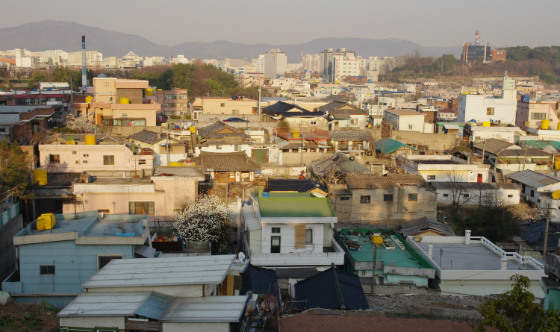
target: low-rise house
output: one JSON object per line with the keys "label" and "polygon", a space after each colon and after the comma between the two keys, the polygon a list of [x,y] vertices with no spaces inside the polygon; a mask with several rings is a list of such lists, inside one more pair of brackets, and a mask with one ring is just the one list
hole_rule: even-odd
{"label": "low-rise house", "polygon": [[[348,189],[329,194],[336,213],[340,210],[346,218],[340,218],[340,222],[357,222],[361,223],[368,222],[381,223],[417,219],[421,217],[436,218],[437,213],[436,204],[436,193],[420,175],[409,175],[387,176],[370,175],[362,173],[361,175],[349,174],[344,179]],[[343,213],[348,208],[352,208],[350,214]]]}
{"label": "low-rise house", "polygon": [[452,122],[457,120],[457,110],[453,110],[448,108],[443,108],[445,109],[438,109],[437,111],[437,115],[438,121]]}
{"label": "low-rise house", "polygon": [[360,155],[364,155],[368,152],[370,148],[370,144],[373,140],[373,136],[369,130],[336,130],[334,131],[329,131],[329,143],[333,146],[336,151],[340,151],[356,153]]}
{"label": "low-rise house", "polygon": [[538,283],[544,275],[544,265],[532,257],[522,256],[517,253],[506,252],[484,237],[471,236],[471,231],[467,230],[464,236],[423,236],[421,241],[417,243],[413,237],[407,237],[407,243],[435,268],[437,277],[435,281],[442,294],[465,295],[481,295],[500,294],[511,290],[513,282],[510,278],[518,274],[528,277],[531,281],[530,291],[538,298],[543,298],[544,294]]}
{"label": "low-rise house", "polygon": [[333,239],[333,229],[338,220],[328,198],[318,194],[266,192],[260,187],[258,193],[250,195],[251,205],[242,207],[244,226],[243,245],[253,265],[257,266],[278,267],[314,266],[320,270],[328,268],[332,264],[339,266],[344,264],[344,254],[341,248]]}
{"label": "low-rise house", "polygon": [[378,155],[392,155],[396,156],[407,155],[411,155],[419,150],[409,145],[403,143],[399,141],[388,138],[383,138],[375,142],[375,150]]}
{"label": "low-rise house", "polygon": [[134,143],[136,147],[141,148],[145,147],[151,149],[154,157],[153,164],[155,166],[165,166],[173,162],[177,162],[187,157],[185,143],[174,138],[167,137],[155,132],[146,130],[144,130],[129,136],[128,139],[131,143]]}
{"label": "low-rise house", "polygon": [[258,113],[258,101],[247,98],[243,98],[236,96],[232,96],[232,98],[222,97],[197,97],[193,104],[193,119],[198,120],[198,114],[231,114],[232,116],[243,115],[248,115]]}
{"label": "low-rise house", "polygon": [[354,274],[339,270],[333,266],[322,272],[303,280],[299,281],[295,286],[295,295],[298,300],[305,300],[305,304],[301,310],[305,310],[315,308],[321,308],[335,310],[369,310],[369,305],[366,296],[361,286],[360,279]]}
{"label": "low-rise house", "polygon": [[560,281],[559,283],[560,275],[560,256],[556,254],[551,253],[546,256],[545,272],[547,276],[542,278],[540,282],[540,285],[545,295],[543,306],[545,310],[556,310],[560,309]]}
{"label": "low-rise house", "polygon": [[51,143],[39,145],[39,159],[40,167],[46,169],[50,173],[81,173],[85,171],[139,171],[152,172],[154,159],[153,150],[145,148],[136,149],[132,144],[127,144],[122,140],[106,135],[95,135],[95,145],[86,144],[86,135],[82,134],[75,134],[73,135],[67,135],[63,138],[54,138]]}
{"label": "low-rise house", "polygon": [[542,211],[543,214],[547,214],[550,216],[551,220],[556,222],[560,221],[560,213],[557,211],[560,207],[560,199],[557,198],[552,194],[560,189],[560,178],[554,176],[530,170],[526,170],[524,171],[511,173],[506,175],[507,179],[521,186],[521,197],[530,202],[536,205],[538,209]]}
{"label": "low-rise house", "polygon": [[466,94],[460,94],[458,97],[458,112],[457,121],[462,122],[469,122],[474,119],[477,122],[481,122],[492,121],[493,123],[516,124],[517,99],[498,99],[482,95]]}
{"label": "low-rise house", "polygon": [[37,220],[29,224],[12,238],[18,252],[17,270],[2,281],[2,290],[8,292],[17,301],[34,303],[37,298],[44,299],[53,305],[62,308],[82,292],[81,285],[113,259],[133,259],[137,257],[156,257],[160,255],[151,246],[151,238],[148,226],[148,215],[106,215],[97,211],[55,214],[56,224],[54,228],[45,230],[37,228]]}
{"label": "low-rise house", "polygon": [[509,127],[497,126],[491,127],[479,126],[475,126],[469,123],[467,123],[464,128],[465,133],[473,143],[479,143],[489,139],[495,139],[504,141],[513,144],[518,140],[522,130],[518,127]]}
{"label": "low-rise house", "polygon": [[462,182],[444,181],[446,182],[432,182],[431,185],[436,190],[437,196],[437,205],[443,205],[457,204],[461,206],[477,206],[494,205],[498,204],[503,205],[514,205],[519,204],[521,187],[513,183],[484,183]]}
{"label": "low-rise house", "polygon": [[311,178],[318,183],[326,186],[335,183],[340,183],[346,175],[353,173],[374,173],[366,166],[356,161],[355,158],[347,156],[347,155],[341,152],[337,152],[332,155],[319,160],[313,161],[308,167],[308,173],[311,174]]}
{"label": "low-rise house", "polygon": [[300,128],[315,128],[325,130],[328,128],[328,122],[323,112],[319,111],[315,112],[309,111],[304,108],[297,105],[280,101],[263,109],[262,114],[272,117],[273,119],[286,121],[289,125],[289,128],[295,129]]}
{"label": "low-rise house", "polygon": [[368,123],[369,113],[366,111],[342,101],[334,101],[317,108],[314,110],[326,113],[329,120],[329,130],[335,130],[335,128],[365,128]]}
{"label": "low-rise house", "polygon": [[46,130],[49,128],[48,121],[55,113],[55,106],[46,106],[30,105],[28,106],[0,106],[0,140],[5,139],[11,143],[17,142],[21,144],[30,142],[33,135],[40,130]]}
{"label": "low-rise house", "polygon": [[384,115],[384,121],[388,123],[397,130],[404,131],[414,131],[422,133],[433,133],[433,125],[425,122],[426,114],[422,113],[412,110],[407,110],[399,109],[397,110],[385,110]]}
{"label": "low-rise house", "polygon": [[199,156],[193,159],[196,165],[200,165],[206,177],[206,182],[219,182],[223,183],[244,182],[249,182],[254,180],[255,176],[255,172],[261,170],[259,163],[254,159],[248,157],[244,151],[225,153],[220,153],[206,152],[202,151]]}
{"label": "low-rise house", "polygon": [[154,93],[154,97],[157,102],[162,105],[162,110],[165,115],[172,116],[181,116],[189,114],[189,110],[188,89],[174,89],[172,90],[156,90]]}
{"label": "low-rise house", "polygon": [[[560,123],[558,117],[552,104],[537,102],[530,102],[518,101],[517,104],[516,125],[524,130],[527,128],[544,129],[552,128],[556,129]],[[548,120],[547,126],[543,126],[543,120]]]}
{"label": "low-rise house", "polygon": [[422,240],[422,236],[455,236],[453,229],[449,225],[442,222],[424,217],[404,223],[400,227],[400,234],[405,238],[412,236],[418,242]]}
{"label": "low-rise house", "polygon": [[[478,152],[484,151],[486,157],[492,166],[504,173],[521,171],[526,170],[549,170],[554,168],[554,155],[546,152],[541,149],[529,148],[524,149],[517,145],[510,144],[499,140],[491,139],[473,145],[474,150]],[[506,146],[500,149],[500,146]]]}
{"label": "low-rise house", "polygon": [[449,155],[408,155],[404,160],[402,167],[408,174],[420,174],[426,181],[463,182],[489,182],[489,175],[490,165],[480,164],[469,164],[468,161]]}
{"label": "low-rise house", "polygon": [[[346,255],[345,270],[356,274],[360,279],[362,286],[366,292],[372,293],[372,280],[375,278],[375,284],[373,288],[373,294],[393,293],[397,292],[424,291],[428,289],[428,281],[435,278],[435,269],[423,258],[393,229],[342,229],[337,234],[336,239],[343,248]],[[383,238],[383,244],[377,245],[374,259],[374,245],[371,239],[375,233]],[[375,277],[373,274],[375,260]]]}
{"label": "low-rise house", "polygon": [[205,177],[200,168],[190,167],[170,166],[172,167],[156,167],[153,174],[148,178],[135,179],[131,178],[114,178],[92,177],[88,182],[76,182],[72,184],[72,190],[75,196],[73,202],[63,204],[63,213],[70,213],[76,211],[85,211],[96,210],[112,214],[149,215],[150,220],[173,221],[175,216],[175,212],[184,202],[193,201],[198,197],[198,183],[204,181]]}

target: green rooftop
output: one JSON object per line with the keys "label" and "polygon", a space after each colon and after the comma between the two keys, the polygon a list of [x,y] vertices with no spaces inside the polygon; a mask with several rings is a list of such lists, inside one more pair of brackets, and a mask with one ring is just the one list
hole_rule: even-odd
{"label": "green rooftop", "polygon": [[336,217],[328,197],[316,197],[309,193],[280,193],[276,192],[270,193],[261,193],[260,189],[258,200],[261,217]]}
{"label": "green rooftop", "polygon": [[[338,235],[339,242],[352,257],[357,262],[373,262],[373,244],[371,240],[371,236],[349,235],[349,231],[353,231],[353,234],[359,233],[362,234],[370,232],[374,233],[391,234],[395,236],[388,236],[395,249],[386,249],[384,245],[379,245],[376,252],[377,261],[382,261],[385,266],[394,266],[412,268],[418,268],[433,269],[433,267],[406,242],[395,230],[389,229],[343,229],[339,232],[346,235],[349,241],[355,241],[360,245],[359,250],[350,250],[348,244]],[[404,246],[404,250],[395,242],[399,241]]]}

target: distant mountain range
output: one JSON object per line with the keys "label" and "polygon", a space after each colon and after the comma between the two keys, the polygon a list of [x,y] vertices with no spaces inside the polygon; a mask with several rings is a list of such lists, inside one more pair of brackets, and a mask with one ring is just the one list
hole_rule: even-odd
{"label": "distant mountain range", "polygon": [[[248,45],[220,40],[206,43],[198,42],[186,42],[171,47],[154,43],[140,36],[121,33],[83,25],[73,22],[46,20],[21,25],[17,27],[0,29],[0,47],[4,50],[19,48],[25,48],[31,51],[62,49],[69,52],[81,50],[81,36],[86,35],[86,49],[100,51],[104,57],[111,56],[121,57],[131,51],[140,56],[174,56],[181,54],[190,59],[195,58],[207,59],[222,57],[251,59],[273,48],[279,48],[288,55],[288,62],[293,63],[299,62],[302,44],[277,45],[267,44]],[[453,54],[458,57],[461,53],[462,47],[424,47],[409,41],[397,39],[336,38],[335,38],[319,38],[303,44],[304,48],[304,54],[316,54],[328,48],[336,49],[344,47],[348,50],[354,50],[356,54],[364,57],[373,56],[393,56],[404,55],[419,49],[424,56],[440,56],[444,54]]]}

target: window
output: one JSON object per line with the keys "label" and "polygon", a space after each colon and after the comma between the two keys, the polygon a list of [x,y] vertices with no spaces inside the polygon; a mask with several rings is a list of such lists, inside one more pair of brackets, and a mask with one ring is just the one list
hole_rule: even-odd
{"label": "window", "polygon": [[272,233],[279,234],[281,232],[281,228],[279,227],[272,227]]}
{"label": "window", "polygon": [[114,156],[112,155],[104,155],[103,158],[104,165],[114,165]]}
{"label": "window", "polygon": [[487,115],[494,115],[494,108],[492,107],[488,107],[487,110]]}
{"label": "window", "polygon": [[443,197],[449,197],[449,194],[443,194]]}
{"label": "window", "polygon": [[384,194],[384,201],[387,202],[392,202],[393,200],[393,194]]}
{"label": "window", "polygon": [[234,151],[241,151],[241,145],[235,145],[234,147]]}
{"label": "window", "polygon": [[508,198],[513,198],[513,195],[508,195]]}
{"label": "window", "polygon": [[416,193],[412,194],[408,194],[408,201],[417,201],[418,199],[418,194]]}
{"label": "window", "polygon": [[308,245],[312,245],[313,243],[313,230],[311,229],[306,229],[305,232],[305,244]]}
{"label": "window", "polygon": [[222,145],[216,145],[216,150],[221,150],[222,149]]}
{"label": "window", "polygon": [[154,215],[155,211],[154,202],[129,202],[129,214],[132,215],[145,215],[143,214]]}
{"label": "window", "polygon": [[470,196],[470,194],[464,194],[463,197],[465,198],[469,198]]}
{"label": "window", "polygon": [[479,136],[475,136],[475,140],[479,140],[482,138]]}
{"label": "window", "polygon": [[310,125],[315,126],[317,125],[317,121],[310,121]]}
{"label": "window", "polygon": [[279,236],[272,236],[271,239],[271,253],[280,253],[281,251],[280,244],[281,246],[281,237]]}
{"label": "window", "polygon": [[98,270],[102,269],[104,266],[108,264],[111,260],[116,259],[123,259],[123,255],[99,255],[98,254],[97,259]]}
{"label": "window", "polygon": [[221,107],[225,107],[225,103],[221,103],[220,106]]}
{"label": "window", "polygon": [[72,151],[72,155],[76,155],[78,153],[76,151]]}
{"label": "window", "polygon": [[531,190],[530,192],[530,196],[533,197],[534,197],[534,190]]}
{"label": "window", "polygon": [[108,82],[104,82],[104,86],[109,86],[109,83]]}
{"label": "window", "polygon": [[40,268],[40,275],[55,275],[55,266],[53,265],[41,265]]}
{"label": "window", "polygon": [[59,155],[55,155],[51,154],[49,159],[50,161],[50,163],[55,164],[60,164],[60,157]]}
{"label": "window", "polygon": [[350,199],[350,197],[340,197],[340,201],[349,201]]}
{"label": "window", "polygon": [[412,130],[413,128],[412,124],[411,126],[410,124],[408,127],[409,130]]}
{"label": "window", "polygon": [[89,154],[83,154],[83,157],[89,157]]}
{"label": "window", "polygon": [[139,161],[139,165],[146,165],[146,160],[144,159],[140,159]]}
{"label": "window", "polygon": [[87,164],[89,162],[87,160],[83,160],[82,162],[83,164]]}
{"label": "window", "polygon": [[80,160],[76,160],[75,163],[76,164],[80,164],[81,163]]}
{"label": "window", "polygon": [[546,119],[546,113],[532,113],[531,115],[531,119],[534,120],[542,120]]}
{"label": "window", "polygon": [[237,115],[239,114],[239,110],[232,110],[232,114]]}
{"label": "window", "polygon": [[358,119],[351,119],[351,125],[357,125],[358,123]]}
{"label": "window", "polygon": [[107,214],[111,212],[110,211],[109,209],[98,209],[98,213],[103,213]]}
{"label": "window", "polygon": [[360,201],[360,203],[365,204],[367,203],[368,205],[370,202],[370,196],[361,196]]}
{"label": "window", "polygon": [[427,178],[427,180],[435,180],[436,178],[436,176],[434,175],[428,175]]}

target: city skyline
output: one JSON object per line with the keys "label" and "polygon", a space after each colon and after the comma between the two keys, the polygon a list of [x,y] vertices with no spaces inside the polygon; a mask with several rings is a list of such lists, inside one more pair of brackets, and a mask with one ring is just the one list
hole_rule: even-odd
{"label": "city skyline", "polygon": [[[343,3],[343,9],[334,4],[314,1],[298,2],[287,0],[279,5],[271,2],[266,3],[250,0],[241,2],[213,1],[197,3],[169,0],[154,3],[143,0],[114,2],[102,0],[95,3],[100,10],[97,15],[92,15],[91,3],[71,2],[56,0],[49,2],[27,0],[3,4],[5,12],[26,12],[25,18],[16,15],[3,18],[0,28],[11,28],[27,23],[45,20],[62,20],[143,37],[157,44],[171,46],[186,42],[208,42],[223,40],[251,45],[263,43],[280,44],[304,43],[317,38],[337,38],[402,39],[424,46],[460,46],[463,42],[474,42],[474,31],[481,30],[481,42],[497,46],[509,46],[526,45],[531,47],[554,45],[560,37],[560,31],[554,28],[554,14],[560,5],[557,1],[540,1],[545,11],[527,11],[524,2],[516,0],[510,1],[505,9],[502,2],[473,1],[467,6],[436,0],[423,1],[421,6],[414,1],[406,0],[388,2],[355,0]],[[539,22],[538,25],[518,24],[521,22]],[[382,16],[375,14],[383,10]]]}

